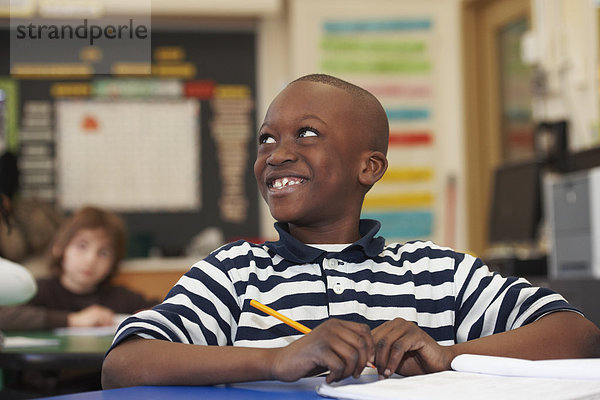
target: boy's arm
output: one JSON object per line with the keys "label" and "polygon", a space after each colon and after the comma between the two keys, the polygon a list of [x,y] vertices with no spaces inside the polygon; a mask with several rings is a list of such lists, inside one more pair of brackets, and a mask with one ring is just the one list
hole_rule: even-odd
{"label": "boy's arm", "polygon": [[578,313],[566,311],[558,311],[547,315],[529,324],[513,330],[454,345],[457,354],[471,353],[489,355],[498,355],[510,357],[530,359],[552,359],[600,357],[600,329],[590,321]]}
{"label": "boy's arm", "polygon": [[107,356],[103,365],[102,382],[104,388],[144,385],[205,385],[260,380],[271,380],[294,381],[318,370],[331,370],[326,381],[331,382],[351,375],[358,377],[373,353],[373,344],[370,329],[365,325],[341,320],[331,319],[318,326],[313,331],[285,347],[266,349],[228,346],[211,346],[176,343],[164,340],[133,338],[123,342],[114,348]]}
{"label": "boy's arm", "polygon": [[516,329],[449,346],[438,345],[431,337],[413,323],[400,319],[390,321],[373,330],[375,349],[375,363],[381,375],[389,376],[394,371],[403,375],[414,375],[451,369],[450,363],[454,357],[460,354],[479,354],[531,359],[544,359],[600,357],[600,329],[577,312],[559,311],[547,315],[529,324]]}
{"label": "boy's arm", "polygon": [[270,379],[268,366],[271,353],[269,349],[237,348],[229,346],[213,346],[193,345],[153,339],[143,339],[138,337],[127,340],[112,350],[107,356],[103,364],[102,373],[102,385],[104,389],[132,386],[147,385],[202,385],[266,379]]}

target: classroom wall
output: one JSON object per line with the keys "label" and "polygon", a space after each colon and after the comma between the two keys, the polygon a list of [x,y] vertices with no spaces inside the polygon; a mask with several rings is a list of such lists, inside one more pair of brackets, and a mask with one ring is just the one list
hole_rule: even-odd
{"label": "classroom wall", "polygon": [[[398,129],[426,126],[433,138],[430,146],[408,148],[404,150],[391,149],[389,153],[390,170],[426,174],[429,178],[417,178],[408,183],[379,183],[370,194],[376,204],[370,216],[405,215],[414,226],[402,232],[391,230],[386,236],[392,240],[431,239],[438,243],[468,251],[466,240],[466,214],[464,196],[465,175],[463,129],[460,18],[461,0],[377,0],[373,1],[355,0],[264,0],[251,3],[239,0],[194,2],[187,0],[176,0],[167,4],[153,5],[153,15],[171,16],[182,15],[218,20],[224,18],[254,18],[257,22],[257,123],[260,124],[270,102],[287,83],[301,75],[316,72],[327,72],[359,84],[377,82],[377,77],[362,74],[325,71],[317,64],[320,50],[319,24],[328,19],[340,21],[427,20],[432,24],[426,33],[415,33],[416,37],[426,40],[429,60],[432,65],[432,72],[422,80],[431,91],[430,97],[424,101],[431,114],[429,120],[422,124],[400,123]],[[275,239],[277,235],[273,227],[273,220],[264,202],[259,200],[260,236],[266,239]],[[397,74],[384,82],[407,82],[407,75]],[[413,221],[422,215],[431,217],[429,226]],[[408,107],[414,106],[408,98],[395,98],[392,102],[408,103]],[[410,39],[414,33],[401,31],[399,40]],[[125,7],[112,0],[106,3],[112,8]],[[397,232],[401,237],[388,237]],[[400,203],[409,204],[396,207]]]}
{"label": "classroom wall", "polygon": [[[469,216],[465,206],[465,180],[463,122],[463,87],[461,71],[461,0],[390,1],[332,0],[281,0],[278,10],[262,17],[259,24],[258,71],[259,104],[257,108],[257,121],[261,121],[269,102],[287,81],[302,74],[314,72],[309,56],[315,52],[315,20],[319,15],[354,16],[384,15],[388,17],[407,15],[428,15],[433,17],[443,34],[439,37],[440,45],[435,47],[435,59],[444,65],[435,79],[435,87],[439,92],[435,99],[438,114],[436,138],[440,145],[436,154],[436,170],[440,173],[437,185],[439,195],[434,207],[438,220],[431,239],[464,250],[469,250],[466,232],[466,222]],[[532,0],[531,34],[534,38],[534,63],[545,72],[548,79],[546,91],[535,95],[533,107],[535,120],[544,121],[567,119],[570,125],[570,147],[573,152],[600,144],[598,117],[600,101],[598,97],[598,12],[595,0]],[[449,221],[444,198],[444,181],[456,179],[456,204],[453,228],[448,228],[444,222]],[[275,237],[271,218],[265,205],[261,201],[261,234],[266,237]]]}
{"label": "classroom wall", "polygon": [[[430,120],[424,124],[433,132],[434,140],[429,149],[417,148],[400,151],[390,150],[390,166],[407,167],[402,164],[404,158],[416,158],[415,165],[431,169],[432,177],[429,181],[412,183],[406,185],[376,185],[373,194],[388,203],[399,187],[407,192],[423,187],[432,197],[428,206],[409,209],[408,215],[417,215],[425,207],[433,216],[430,231],[421,236],[419,227],[404,233],[411,236],[398,239],[403,240],[418,238],[432,239],[438,243],[468,251],[466,239],[466,213],[464,197],[465,178],[463,125],[460,20],[461,0],[377,0],[373,1],[355,0],[328,0],[324,1],[298,0],[260,1],[249,7],[246,2],[231,0],[219,7],[212,2],[199,2],[193,7],[190,2],[179,0],[164,8],[153,8],[153,14],[176,15],[180,13],[216,18],[245,16],[257,19],[257,121],[259,125],[271,101],[286,84],[300,75],[322,71],[316,59],[319,53],[318,21],[329,19],[352,21],[357,20],[426,19],[432,22],[430,31],[424,34],[428,42],[433,71],[425,80],[433,93],[426,104],[433,110]],[[264,202],[259,200],[260,234],[264,239],[275,239],[277,235],[273,227],[273,220]],[[356,83],[371,82],[373,78],[350,73],[332,73]],[[390,80],[406,81],[406,76],[399,75]],[[411,38],[411,32],[404,36]],[[423,163],[425,157],[430,163]]]}
{"label": "classroom wall", "polygon": [[[465,179],[463,123],[463,92],[460,33],[462,0],[255,0],[250,2],[242,0],[173,0],[168,2],[152,2],[152,15],[159,18],[186,18],[188,24],[196,20],[214,28],[231,29],[239,21],[251,21],[256,27],[257,74],[256,79],[256,122],[260,124],[269,103],[286,83],[300,75],[318,71],[321,22],[328,20],[345,20],[394,18],[425,19],[432,21],[431,29],[424,34],[431,45],[428,56],[433,66],[432,73],[425,79],[434,92],[428,102],[433,112],[427,127],[433,132],[434,144],[425,153],[429,159],[433,177],[429,183],[419,183],[433,194],[429,208],[433,216],[432,229],[428,237],[441,244],[464,250],[470,249],[466,238]],[[548,93],[537,97],[534,107],[536,119],[552,120],[567,117],[572,123],[572,149],[589,147],[600,142],[598,135],[597,52],[597,14],[592,0],[531,0],[533,8],[532,20],[537,58],[533,59],[549,73]],[[276,237],[272,218],[261,199],[259,205],[260,235],[268,240]],[[106,13],[135,13],[134,2],[104,0]],[[390,151],[390,164],[400,165],[409,152]],[[341,73],[341,78],[369,82],[375,78]],[[374,194],[384,197],[392,192],[389,185],[380,185],[385,188]]]}
{"label": "classroom wall", "polygon": [[[438,220],[431,238],[442,244],[468,251],[465,227],[469,214],[465,208],[464,187],[465,182],[463,122],[463,89],[460,56],[462,51],[460,33],[461,23],[460,16],[463,0],[394,1],[328,0],[287,0],[282,2],[282,11],[262,20],[263,38],[261,42],[266,48],[259,57],[259,85],[263,94],[257,120],[262,120],[261,112],[287,79],[314,71],[314,66],[315,28],[314,20],[325,14],[339,17],[384,15],[388,17],[407,15],[428,15],[433,17],[443,35],[439,37],[440,45],[435,47],[434,58],[443,64],[441,75],[435,78],[435,86],[438,94],[435,99],[438,114],[436,139],[440,145],[436,156],[436,169],[439,173],[437,187],[438,196],[434,207]],[[597,0],[531,0],[532,11],[530,36],[534,38],[533,42],[527,42],[534,54],[523,53],[524,58],[534,57],[528,61],[544,73],[547,83],[541,92],[535,92],[533,108],[535,121],[553,121],[563,119],[569,120],[571,152],[600,145],[598,82],[598,21]],[[449,179],[457,179],[454,228],[449,228],[445,221],[449,221],[443,183]],[[272,220],[262,202],[261,232],[266,236],[273,235]]]}
{"label": "classroom wall", "polygon": [[[209,227],[218,226],[226,240],[258,237],[258,194],[251,169],[255,150],[254,133],[256,124],[254,98],[256,94],[256,21],[263,16],[276,11],[281,2],[270,0],[253,2],[246,6],[231,1],[217,2],[174,2],[171,7],[165,7],[164,3],[152,8],[152,46],[163,48],[176,47],[185,59],[179,64],[172,63],[166,67],[194,67],[192,75],[174,77],[171,83],[179,86],[192,82],[195,86],[210,89],[212,85],[222,85],[232,96],[233,90],[247,91],[251,105],[249,115],[237,115],[237,121],[245,124],[248,129],[247,151],[237,150],[233,161],[230,153],[221,155],[221,144],[232,142],[216,138],[217,113],[216,106],[204,93],[190,94],[186,91],[185,97],[198,97],[199,108],[191,109],[184,121],[194,121],[200,128],[186,129],[189,138],[197,136],[191,130],[200,132],[199,138],[194,138],[196,142],[174,152],[179,155],[175,160],[181,160],[184,153],[199,153],[192,162],[187,162],[175,172],[168,172],[173,178],[166,177],[167,182],[174,181],[183,172],[200,169],[200,179],[190,178],[187,185],[175,184],[179,188],[189,188],[194,191],[195,203],[169,209],[160,199],[151,207],[142,207],[135,201],[131,209],[101,201],[95,196],[87,201],[110,207],[123,214],[130,229],[132,256],[141,257],[150,253],[168,256],[179,255],[198,233]],[[146,93],[143,99],[126,99],[125,91],[117,93],[118,101],[128,101],[119,105],[98,98],[98,90],[90,91],[91,81],[98,88],[96,81],[107,78],[104,83],[113,84],[119,79],[94,75],[79,82],[92,96],[82,96],[80,103],[76,96],[69,98],[57,96],[54,87],[73,87],[71,79],[22,79],[18,81],[22,102],[19,106],[21,112],[11,119],[21,126],[15,136],[20,137],[22,154],[27,155],[24,138],[29,122],[40,120],[38,113],[23,112],[33,107],[32,100],[42,102],[48,113],[44,115],[50,137],[56,134],[60,141],[51,137],[43,151],[51,158],[46,171],[51,178],[45,199],[58,201],[62,211],[68,212],[82,203],[80,199],[67,204],[65,193],[88,193],[93,190],[64,190],[66,180],[60,173],[66,171],[82,172],[83,168],[74,168],[85,154],[81,146],[73,146],[74,151],[66,151],[66,131],[71,132],[80,125],[63,123],[70,117],[78,118],[72,107],[85,107],[93,101],[93,117],[99,138],[118,134],[124,126],[116,127],[108,123],[130,122],[124,115],[141,115],[136,108],[140,102],[150,101],[155,110],[147,113],[149,118],[135,120],[148,122],[151,118],[157,118],[151,124],[154,132],[165,141],[182,144],[182,140],[170,141],[170,136],[183,133],[177,122],[183,120],[169,110],[170,105],[182,99],[169,99],[167,93]],[[149,175],[153,182],[149,185],[172,199],[174,191],[161,185],[143,164],[155,166],[162,171],[172,165],[168,151],[153,155],[149,163],[142,163],[139,158],[129,156],[136,153],[133,149],[123,152],[122,142],[128,142],[120,137],[115,140],[103,140],[104,145],[112,143],[115,150],[101,157],[112,162],[113,166],[131,172],[131,159],[146,179]],[[100,15],[136,16],[143,8],[138,5],[144,0],[137,0],[123,4],[116,2],[89,2],[90,6],[101,3],[104,7]],[[246,219],[230,214],[226,222],[215,220],[222,217],[227,189],[232,200],[235,194],[232,189],[240,188],[245,196],[237,196],[235,201],[248,211],[242,211]],[[142,193],[128,184],[116,189],[109,187],[110,179],[97,179],[91,189],[119,198],[129,197],[128,188],[134,193]],[[1,19],[1,75],[8,75],[9,50],[7,28],[10,22]],[[22,199],[38,196],[42,189],[22,186]],[[227,186],[223,175],[230,174],[232,167],[236,167],[234,178],[241,178],[241,183],[232,178]],[[149,83],[170,83],[156,72]],[[111,119],[108,115],[114,112],[105,108],[114,106],[123,114]],[[41,3],[40,9],[30,14],[23,13],[23,17],[43,14]],[[56,125],[50,117],[52,110],[56,110]],[[59,8],[73,3],[52,3]],[[152,151],[167,150],[153,144]],[[23,172],[26,161],[25,156],[20,159]],[[141,180],[129,177],[129,181],[137,184]],[[0,4],[0,17],[7,15]],[[30,140],[31,148],[38,145],[37,141]],[[242,163],[242,174],[238,173],[237,165]],[[118,171],[117,176],[132,176]],[[168,125],[159,128],[159,121]],[[97,148],[91,154],[100,155]],[[114,156],[124,154],[126,159]],[[191,69],[181,68],[182,73]],[[145,148],[143,154],[151,153]],[[94,179],[84,179],[90,183]],[[61,161],[65,164],[60,168]]]}
{"label": "classroom wall", "polygon": [[[163,26],[175,27],[181,31],[197,29],[194,24],[206,31],[213,29],[220,32],[238,29],[237,25],[254,26],[256,34],[256,123],[260,125],[269,103],[288,82],[303,74],[325,72],[374,89],[391,116],[394,140],[388,155],[390,166],[385,177],[367,196],[365,216],[384,220],[383,233],[389,240],[431,239],[438,243],[466,250],[464,195],[464,162],[462,128],[462,92],[460,22],[460,0],[325,0],[264,0],[249,2],[240,0],[208,1],[175,0],[152,3],[152,28]],[[104,15],[135,15],[147,0],[124,2],[108,0],[102,2]],[[259,235],[266,239],[276,238],[272,218],[261,199],[259,205]],[[357,49],[343,48],[355,39],[364,46]],[[348,32],[330,30],[330,23],[343,29],[352,28]],[[327,40],[337,48],[325,48],[322,40]],[[142,224],[144,216],[140,216],[133,224]]]}

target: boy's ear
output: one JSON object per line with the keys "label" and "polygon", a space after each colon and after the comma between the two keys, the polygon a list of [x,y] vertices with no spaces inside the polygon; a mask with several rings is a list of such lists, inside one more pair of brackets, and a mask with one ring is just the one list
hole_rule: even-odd
{"label": "boy's ear", "polygon": [[364,159],[362,167],[359,174],[359,182],[369,188],[379,180],[380,180],[387,169],[388,163],[386,156],[382,153],[378,151],[371,151]]}

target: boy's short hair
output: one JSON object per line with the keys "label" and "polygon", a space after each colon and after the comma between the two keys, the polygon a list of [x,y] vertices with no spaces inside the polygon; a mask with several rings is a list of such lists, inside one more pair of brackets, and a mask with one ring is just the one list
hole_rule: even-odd
{"label": "boy's short hair", "polygon": [[122,219],[118,215],[93,206],[85,206],[78,210],[62,224],[55,236],[49,255],[49,264],[50,272],[55,276],[59,276],[62,272],[62,266],[64,255],[66,248],[77,233],[78,232],[85,229],[102,229],[108,236],[112,244],[114,252],[114,257],[110,272],[106,278],[101,283],[106,283],[117,274],[119,264],[125,256],[127,242],[125,225]]}
{"label": "boy's short hair", "polygon": [[309,74],[296,79],[289,84],[292,84],[296,82],[307,81],[320,83],[328,85],[344,90],[355,97],[365,105],[364,110],[370,112],[366,116],[368,119],[368,123],[373,129],[371,136],[371,142],[372,149],[387,154],[389,139],[389,124],[386,112],[378,99],[370,92],[356,85],[333,76],[325,74]]}

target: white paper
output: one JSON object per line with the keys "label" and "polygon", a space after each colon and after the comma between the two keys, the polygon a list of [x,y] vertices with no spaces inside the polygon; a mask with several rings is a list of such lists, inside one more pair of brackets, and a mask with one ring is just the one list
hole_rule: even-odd
{"label": "white paper", "polygon": [[70,327],[58,328],[54,329],[53,333],[59,336],[105,336],[114,335],[117,330],[119,325],[128,317],[131,315],[127,314],[116,314],[114,318],[113,317],[114,324],[109,326],[89,327]]}
{"label": "white paper", "polygon": [[20,336],[13,336],[9,337],[4,337],[3,348],[7,349],[18,348],[43,347],[58,346],[61,342],[57,339],[53,339],[35,338]]}
{"label": "white paper", "polygon": [[455,357],[451,364],[452,368],[456,371],[479,373],[507,376],[534,377],[562,379],[600,380],[600,358],[588,359],[574,359],[542,360],[534,361],[521,359],[478,355],[466,354]]}
{"label": "white paper", "polygon": [[351,384],[338,386],[325,384],[319,386],[317,392],[321,395],[341,399],[364,400],[384,400],[391,399],[414,400],[430,399],[459,400],[528,400],[535,399],[554,400],[600,398],[600,381],[586,381],[578,380],[510,377],[449,371],[411,377],[404,377],[394,376],[388,379],[371,383],[361,384]]}
{"label": "white paper", "polygon": [[107,336],[112,335],[116,332],[117,326],[102,326],[100,327],[76,327],[58,328],[53,330],[53,333],[58,336]]}

